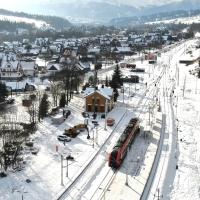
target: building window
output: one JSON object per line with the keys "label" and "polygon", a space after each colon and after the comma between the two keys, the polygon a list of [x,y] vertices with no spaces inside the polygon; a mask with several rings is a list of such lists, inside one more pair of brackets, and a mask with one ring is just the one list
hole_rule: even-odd
{"label": "building window", "polygon": [[96,98],[92,98],[92,104],[99,104],[100,103],[100,99],[98,98],[94,99]]}

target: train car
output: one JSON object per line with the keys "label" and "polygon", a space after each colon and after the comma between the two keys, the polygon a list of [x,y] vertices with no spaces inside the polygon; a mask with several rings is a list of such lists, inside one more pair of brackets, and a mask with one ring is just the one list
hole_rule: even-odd
{"label": "train car", "polygon": [[109,155],[109,166],[116,169],[120,167],[127,153],[127,151],[129,147],[133,141],[136,135],[139,131],[140,130],[139,125],[139,119],[137,118],[132,118],[129,122],[129,123],[118,140],[112,151]]}

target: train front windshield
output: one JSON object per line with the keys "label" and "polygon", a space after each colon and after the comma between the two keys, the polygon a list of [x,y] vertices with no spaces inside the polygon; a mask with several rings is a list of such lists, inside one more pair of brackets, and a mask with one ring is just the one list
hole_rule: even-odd
{"label": "train front windshield", "polygon": [[117,151],[112,151],[111,155],[111,159],[114,160],[116,160],[117,156]]}

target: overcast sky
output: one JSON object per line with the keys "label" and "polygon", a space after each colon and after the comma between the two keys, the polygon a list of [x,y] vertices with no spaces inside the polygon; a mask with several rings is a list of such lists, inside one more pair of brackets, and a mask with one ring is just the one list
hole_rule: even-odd
{"label": "overcast sky", "polygon": [[183,1],[181,0],[32,0],[34,1],[28,0],[3,0],[0,5],[0,8],[11,10],[22,11],[26,12],[26,7],[28,6],[30,10],[31,6],[31,5],[45,3],[45,2],[49,2],[54,3],[54,2],[58,3],[59,2],[63,2],[67,3],[75,1],[79,2],[94,1],[102,1],[119,3],[124,3],[129,4],[135,6],[142,6],[149,5],[162,4],[171,2],[176,1]]}

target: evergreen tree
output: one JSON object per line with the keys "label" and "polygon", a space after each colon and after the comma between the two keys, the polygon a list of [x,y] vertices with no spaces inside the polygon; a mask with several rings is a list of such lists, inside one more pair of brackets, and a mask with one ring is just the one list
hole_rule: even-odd
{"label": "evergreen tree", "polygon": [[89,85],[93,85],[94,87],[95,83],[95,79],[94,81],[95,78],[92,74],[88,79]]}
{"label": "evergreen tree", "polygon": [[65,108],[66,102],[66,97],[65,93],[62,93],[61,96],[59,104],[59,107],[63,108],[64,106]]}
{"label": "evergreen tree", "polygon": [[47,116],[48,111],[49,107],[48,96],[47,94],[44,94],[41,100],[39,107],[39,122],[41,118],[42,119]]}
{"label": "evergreen tree", "polygon": [[0,83],[0,102],[4,102],[6,98],[8,95],[8,91],[5,84],[1,82]]}
{"label": "evergreen tree", "polygon": [[113,89],[115,88],[119,88],[123,85],[122,74],[121,70],[119,68],[118,64],[117,64],[113,74],[112,77],[111,83],[110,84]]}

